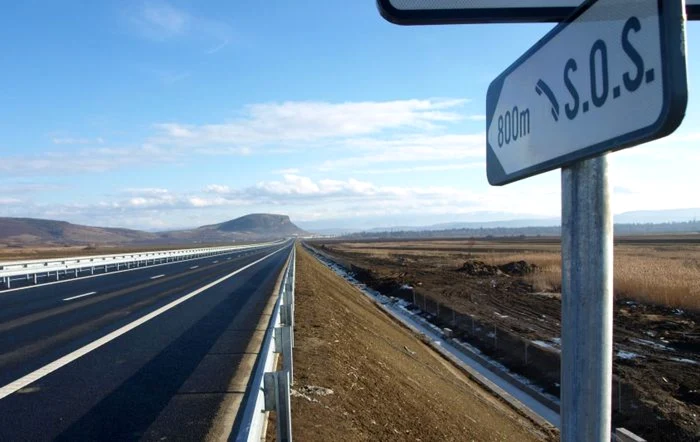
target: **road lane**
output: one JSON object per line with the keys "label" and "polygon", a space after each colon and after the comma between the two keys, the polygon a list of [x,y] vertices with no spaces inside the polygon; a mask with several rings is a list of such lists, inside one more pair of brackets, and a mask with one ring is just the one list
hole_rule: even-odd
{"label": "road lane", "polygon": [[[63,301],[65,294],[70,293],[71,284],[58,285],[62,290],[50,298],[44,298],[40,309],[30,302],[21,312],[0,322],[0,386],[26,374],[154,310],[179,297],[239,268],[249,264],[277,249],[265,249],[227,262],[228,264],[212,265],[154,280],[149,275],[129,274],[132,285],[114,290],[99,290],[98,294],[68,303]],[[28,294],[28,300],[32,300],[32,294]],[[100,288],[92,285],[96,292]]]}
{"label": "road lane", "polygon": [[[63,436],[67,439],[133,439],[136,432],[141,438],[167,407],[167,420],[188,422],[187,434],[200,436],[211,423],[218,404],[231,393],[223,383],[229,381],[244,358],[244,351],[253,333],[250,329],[251,322],[257,319],[290,250],[286,249],[207,289],[49,374],[0,400],[0,440],[29,439],[36,440]],[[0,387],[54,360],[77,350],[114,331],[179,299],[196,286],[200,287],[254,262],[273,250],[267,250],[222,261],[217,264],[192,270],[190,262],[184,267],[185,277],[167,276],[148,282],[155,285],[114,296],[119,290],[87,296],[64,304],[84,304],[49,317],[8,328],[9,321],[0,322],[0,354]],[[237,332],[235,340],[228,339],[229,345],[238,348],[218,355],[207,355],[208,350],[230,330]],[[212,370],[216,376],[198,376],[182,395],[178,391],[193,374],[202,370]],[[188,399],[188,395],[199,390],[198,383],[210,384],[217,378],[221,385]],[[189,418],[180,417],[176,403],[187,404]],[[177,427],[169,424],[156,431],[161,434]],[[196,281],[188,287],[183,279]],[[196,278],[189,274],[201,272]]]}
{"label": "road lane", "polygon": [[[180,274],[190,267],[210,267],[210,256],[186,261],[179,261],[115,272],[110,272],[88,277],[62,280],[58,283],[44,284],[17,289],[4,290],[0,291],[0,323],[32,309],[41,310],[58,298],[63,298],[92,291],[112,291],[131,286],[142,280],[146,280],[155,275],[167,272],[171,274]],[[228,255],[236,259],[244,257],[250,253],[259,254],[270,250],[274,250],[279,247],[266,247],[252,251],[233,251]]]}

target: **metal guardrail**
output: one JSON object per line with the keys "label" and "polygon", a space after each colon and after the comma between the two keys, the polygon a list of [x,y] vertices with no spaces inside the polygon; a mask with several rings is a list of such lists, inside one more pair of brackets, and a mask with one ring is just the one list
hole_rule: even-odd
{"label": "metal guardrail", "polygon": [[60,258],[6,262],[0,263],[0,281],[4,287],[9,289],[13,280],[21,279],[28,280],[33,279],[34,284],[38,284],[38,279],[44,277],[48,279],[53,272],[58,280],[61,273],[66,274],[70,271],[77,277],[83,272],[88,271],[93,274],[96,268],[103,268],[105,273],[112,267],[116,270],[191,259],[222,254],[237,250],[255,249],[281,243],[281,241],[248,245],[225,246],[215,247],[142,252],[119,254]]}
{"label": "metal guardrail", "polygon": [[[292,351],[293,347],[295,267],[296,252],[293,246],[275,306],[269,322],[248,391],[245,398],[238,432],[230,439],[239,442],[259,442],[263,440],[268,418],[268,413],[274,411],[276,415],[277,442],[292,442],[290,389],[293,382],[293,362]],[[283,368],[277,372],[278,358],[279,354],[283,359]]]}

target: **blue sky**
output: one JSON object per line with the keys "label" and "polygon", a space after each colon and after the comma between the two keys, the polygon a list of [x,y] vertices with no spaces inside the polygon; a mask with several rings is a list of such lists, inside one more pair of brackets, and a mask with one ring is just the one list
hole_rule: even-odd
{"label": "blue sky", "polygon": [[[548,31],[552,25],[489,25],[410,27],[393,26],[380,17],[372,0],[253,1],[178,1],[48,2],[36,0],[8,4],[0,17],[2,66],[0,76],[0,216],[26,216],[61,219],[86,224],[155,229],[186,227],[221,221],[252,212],[286,213],[303,225],[316,227],[381,225],[559,216],[559,171],[498,188],[489,186],[485,176],[484,103],[488,83]],[[700,162],[700,103],[691,93],[685,122],[672,137],[611,155],[615,212],[700,207],[697,166]],[[700,83],[700,24],[688,24],[688,59],[691,90]]]}

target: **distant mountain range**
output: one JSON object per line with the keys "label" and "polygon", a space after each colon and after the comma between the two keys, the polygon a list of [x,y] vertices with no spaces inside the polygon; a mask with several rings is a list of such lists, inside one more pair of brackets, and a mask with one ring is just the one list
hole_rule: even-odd
{"label": "distant mountain range", "polygon": [[[446,223],[439,223],[410,225],[406,224],[387,225],[383,227],[355,228],[349,227],[344,219],[337,227],[329,226],[321,228],[315,228],[311,225],[303,224],[307,229],[315,233],[326,235],[346,235],[354,233],[363,233],[368,234],[384,232],[409,232],[481,229],[510,229],[556,227],[562,225],[559,217],[542,218],[532,217],[507,219],[508,214],[483,212],[475,215],[477,219],[487,217],[504,217],[499,221],[458,221]],[[681,209],[650,211],[633,211],[621,213],[614,216],[614,223],[619,224],[676,223],[700,220],[700,208]]]}
{"label": "distant mountain range", "polygon": [[[454,227],[444,229],[406,230],[386,230],[357,232],[345,235],[344,237],[361,239],[406,238],[477,238],[532,237],[536,236],[557,237],[561,234],[561,225],[512,226],[495,223],[491,226],[470,227],[459,224]],[[640,222],[628,223],[614,222],[614,236],[625,236],[659,234],[700,234],[700,220],[693,219],[688,221],[654,222]]]}
{"label": "distant mountain range", "polygon": [[116,228],[108,228],[78,225],[62,221],[27,218],[0,218],[0,243],[9,246],[46,245],[117,245],[134,244],[143,245],[192,244],[201,243],[210,244],[243,241],[275,239],[293,236],[305,236],[310,234],[292,223],[288,216],[271,214],[252,214],[221,223],[192,229],[161,232],[153,232]]}
{"label": "distant mountain range", "polygon": [[700,220],[700,208],[687,208],[685,209],[659,210],[655,211],[634,211],[626,212],[616,215],[614,219],[616,223],[626,223],[630,224],[637,223],[657,223],[682,222]]}
{"label": "distant mountain range", "polygon": [[441,223],[424,226],[400,226],[388,228],[375,228],[368,230],[368,232],[393,231],[422,231],[426,230],[431,231],[439,230],[493,228],[513,228],[550,226],[559,225],[560,221],[556,218],[545,218],[543,219],[522,219],[499,221],[475,222],[461,222]]}

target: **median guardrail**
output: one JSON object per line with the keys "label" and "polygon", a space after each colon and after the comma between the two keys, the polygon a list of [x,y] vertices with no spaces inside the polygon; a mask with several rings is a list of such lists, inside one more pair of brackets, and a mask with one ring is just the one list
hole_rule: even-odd
{"label": "median guardrail", "polygon": [[[277,301],[269,322],[255,368],[251,378],[251,382],[243,402],[239,430],[230,439],[237,442],[259,442],[263,440],[270,412],[276,412],[276,424],[277,442],[292,442],[291,406],[290,395],[293,379],[293,361],[292,350],[294,346],[293,328],[294,322],[295,252],[293,247],[279,291]],[[283,356],[281,370],[277,370],[279,355]]]}
{"label": "median guardrail", "polygon": [[254,249],[279,244],[284,241],[276,241],[256,244],[170,250],[103,255],[16,261],[0,263],[0,283],[6,288],[10,289],[14,280],[29,280],[37,284],[41,278],[50,279],[54,274],[57,281],[63,273],[64,276],[70,273],[77,277],[84,272],[94,273],[95,269],[103,268],[105,273],[111,270],[120,270],[175,261],[179,261],[223,254],[238,250]]}

